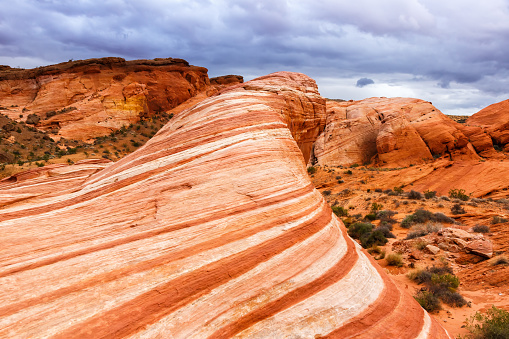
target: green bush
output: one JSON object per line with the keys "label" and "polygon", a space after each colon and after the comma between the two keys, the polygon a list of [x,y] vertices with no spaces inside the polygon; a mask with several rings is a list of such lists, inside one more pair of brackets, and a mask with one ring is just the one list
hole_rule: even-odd
{"label": "green bush", "polygon": [[315,174],[317,170],[314,166],[311,166],[307,168],[308,175],[309,174]]}
{"label": "green bush", "polygon": [[493,306],[484,314],[478,312],[474,315],[465,321],[465,327],[471,333],[462,338],[475,339],[482,339],[486,338],[491,339],[505,339],[509,338],[509,312]]}
{"label": "green bush", "polygon": [[374,213],[370,213],[366,215],[365,218],[366,220],[370,220],[371,221],[376,220],[376,214]]}
{"label": "green bush", "polygon": [[460,214],[465,214],[466,212],[460,204],[454,204],[451,208],[451,213],[455,215]]}
{"label": "green bush", "polygon": [[414,297],[416,300],[426,311],[431,312],[437,311],[441,309],[441,307],[439,299],[432,293],[428,291],[419,291]]}
{"label": "green bush", "polygon": [[434,191],[427,190],[425,191],[424,192],[424,196],[426,199],[430,199],[436,197],[436,193],[438,192]]}
{"label": "green bush", "polygon": [[363,235],[372,231],[374,227],[371,223],[367,223],[357,222],[350,226],[348,230],[348,234],[353,238],[358,239]]}
{"label": "green bush", "polygon": [[341,206],[332,206],[332,208],[331,208],[334,214],[339,217],[344,217],[348,216],[348,210]]}
{"label": "green bush", "polygon": [[385,258],[386,261],[389,266],[394,266],[401,267],[403,264],[402,256],[400,254],[394,253],[389,253]]}
{"label": "green bush", "polygon": [[464,201],[468,201],[470,199],[469,195],[466,194],[464,189],[451,189],[449,192],[449,197],[452,198],[456,198]]}
{"label": "green bush", "polygon": [[374,212],[380,211],[383,207],[383,205],[381,204],[379,204],[375,202],[373,202],[371,206],[371,211]]}
{"label": "green bush", "polygon": [[388,241],[384,235],[382,231],[376,229],[372,232],[363,234],[360,238],[361,243],[361,247],[368,248],[375,245],[381,245],[379,246],[385,245]]}
{"label": "green bush", "polygon": [[419,200],[423,198],[423,195],[419,192],[412,190],[408,193],[408,198],[411,199],[415,200]]}

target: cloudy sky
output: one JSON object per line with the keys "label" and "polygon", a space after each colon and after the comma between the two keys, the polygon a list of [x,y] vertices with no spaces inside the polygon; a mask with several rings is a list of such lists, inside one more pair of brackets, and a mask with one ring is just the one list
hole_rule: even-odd
{"label": "cloudy sky", "polygon": [[93,0],[0,0],[0,64],[28,68],[76,59],[110,56],[118,56],[130,59],[165,57],[182,57],[192,64],[207,67],[210,77],[227,74],[241,74],[247,80],[276,71],[286,70],[305,73],[317,81],[322,95],[329,98],[358,99],[375,96],[395,96],[416,97],[430,101],[446,114],[472,114],[492,103],[509,99],[509,0],[313,0]]}

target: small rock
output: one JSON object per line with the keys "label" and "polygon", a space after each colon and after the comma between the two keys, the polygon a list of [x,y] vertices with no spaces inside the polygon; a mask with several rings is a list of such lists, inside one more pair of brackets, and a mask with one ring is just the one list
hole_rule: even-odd
{"label": "small rock", "polygon": [[413,251],[409,254],[409,257],[410,259],[421,260],[423,259],[423,257],[421,253],[421,252],[415,250]]}
{"label": "small rock", "polygon": [[440,251],[441,250],[437,247],[432,245],[427,245],[425,248],[426,251],[431,254],[435,255],[439,253]]}

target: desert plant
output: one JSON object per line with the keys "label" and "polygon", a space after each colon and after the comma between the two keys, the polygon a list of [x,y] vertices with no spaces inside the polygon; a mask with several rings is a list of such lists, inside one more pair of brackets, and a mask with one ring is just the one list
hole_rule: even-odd
{"label": "desert plant", "polygon": [[396,238],[396,236],[391,232],[392,228],[393,227],[389,224],[383,224],[374,229],[377,230],[383,233],[383,235],[387,238]]}
{"label": "desert plant", "polygon": [[400,254],[396,253],[389,253],[385,258],[386,261],[389,266],[394,266],[401,267],[403,264],[402,256]]}
{"label": "desert plant", "polygon": [[341,217],[345,217],[348,216],[348,210],[341,206],[333,206],[332,209],[333,213],[337,216]]}
{"label": "desert plant", "polygon": [[412,190],[408,193],[408,198],[410,199],[417,200],[421,200],[423,197],[423,195],[419,192]]}
{"label": "desert plant", "polygon": [[465,321],[465,327],[471,333],[462,338],[469,339],[482,339],[486,338],[493,339],[504,339],[509,338],[509,312],[498,308],[493,305],[485,314],[477,312]]}
{"label": "desert plant", "polygon": [[419,291],[414,297],[415,299],[426,311],[431,312],[437,311],[441,309],[440,300],[432,293],[428,291],[424,290],[423,291]]}
{"label": "desert plant", "polygon": [[311,166],[307,168],[308,175],[309,174],[315,174],[317,170],[314,166]]}
{"label": "desert plant", "polygon": [[427,190],[425,191],[424,192],[424,196],[426,199],[430,199],[436,197],[436,193],[438,192],[434,191]]}
{"label": "desert plant", "polygon": [[371,223],[356,222],[350,226],[348,230],[348,234],[352,237],[358,239],[363,235],[372,231],[374,227]]}
{"label": "desert plant", "polygon": [[374,212],[380,211],[383,207],[383,205],[381,204],[379,204],[375,202],[373,202],[371,206],[371,211]]}
{"label": "desert plant", "polygon": [[376,245],[381,245],[381,246],[385,245],[388,241],[386,237],[384,235],[380,230],[375,229],[375,230],[369,233],[367,233],[361,236],[360,239],[362,247],[367,248]]}
{"label": "desert plant", "polygon": [[490,265],[494,266],[501,265],[509,265],[509,260],[506,256],[502,255],[500,256],[495,257],[490,260]]}
{"label": "desert plant", "polygon": [[420,239],[418,240],[414,243],[414,247],[419,250],[423,250],[428,244],[425,240]]}
{"label": "desert plant", "polygon": [[493,224],[503,223],[508,222],[508,219],[498,216],[494,216],[491,222]]}
{"label": "desert plant", "polygon": [[347,170],[342,173],[349,175],[352,175],[354,173],[350,170]]}
{"label": "desert plant", "polygon": [[424,236],[428,234],[437,232],[442,228],[442,224],[438,223],[429,222],[425,224],[417,224],[412,227],[406,238],[407,240],[412,239],[413,239]]}
{"label": "desert plant", "polygon": [[451,189],[450,191],[449,189],[449,194],[448,194],[450,198],[456,198],[464,201],[468,201],[470,199],[469,195],[466,194],[464,189]]}
{"label": "desert plant", "polygon": [[321,193],[325,196],[329,196],[331,193],[331,191],[330,190],[326,190]]}
{"label": "desert plant", "polygon": [[475,225],[472,230],[477,233],[488,233],[490,232],[490,228],[488,226],[484,225]]}
{"label": "desert plant", "polygon": [[397,186],[393,188],[393,191],[397,193],[399,195],[403,193],[403,188],[399,186]]}
{"label": "desert plant", "polygon": [[455,215],[459,214],[463,214],[466,213],[465,211],[460,204],[454,204],[451,208],[451,213]]}

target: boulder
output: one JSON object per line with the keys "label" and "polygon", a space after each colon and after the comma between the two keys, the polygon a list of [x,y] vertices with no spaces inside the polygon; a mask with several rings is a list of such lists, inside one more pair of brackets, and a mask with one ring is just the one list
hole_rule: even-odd
{"label": "boulder", "polygon": [[493,245],[491,241],[489,240],[477,240],[470,242],[466,247],[466,251],[483,257],[490,258],[493,256]]}
{"label": "boulder", "polygon": [[439,253],[440,252],[440,248],[433,245],[427,245],[424,250],[428,253],[431,254],[435,255]]}

